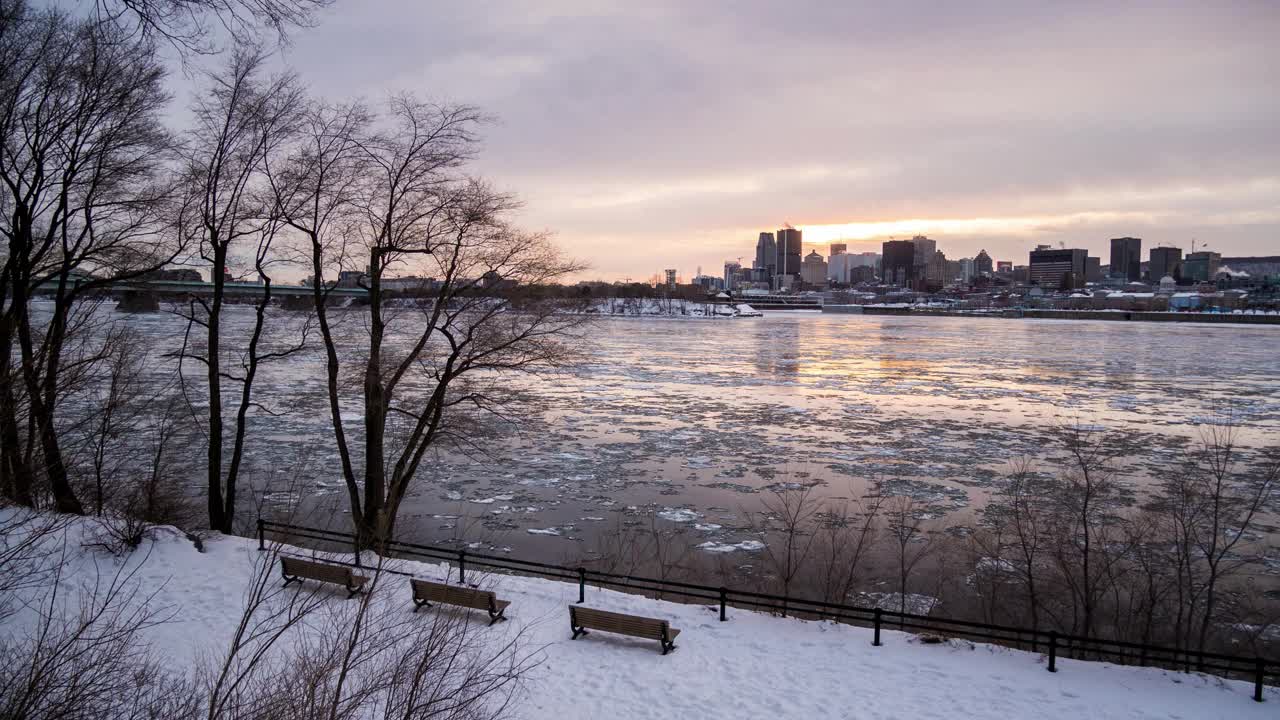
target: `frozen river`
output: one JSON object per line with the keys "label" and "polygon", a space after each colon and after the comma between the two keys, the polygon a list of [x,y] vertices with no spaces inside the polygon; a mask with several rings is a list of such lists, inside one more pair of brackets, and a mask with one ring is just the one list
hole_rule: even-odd
{"label": "frozen river", "polygon": [[401,527],[423,541],[463,540],[484,548],[513,548],[522,555],[569,556],[589,548],[601,529],[658,518],[685,523],[715,550],[751,539],[743,515],[759,509],[760,491],[781,482],[823,482],[822,493],[835,496],[859,494],[877,477],[898,493],[910,493],[938,514],[963,514],[983,503],[991,483],[1015,457],[1033,457],[1048,472],[1063,455],[1053,433],[1078,422],[1126,433],[1138,447],[1117,468],[1138,487],[1174,463],[1185,441],[1197,435],[1196,423],[1228,411],[1244,422],[1239,439],[1253,447],[1280,437],[1280,327],[936,318],[776,313],[763,318],[720,321],[609,319],[594,328],[590,362],[578,372],[535,386],[554,409],[488,448],[488,457],[446,456],[423,477]]}
{"label": "frozen river", "polygon": [[[1053,471],[1063,454],[1053,435],[1078,422],[1128,434],[1136,447],[1117,464],[1122,476],[1139,488],[1172,465],[1199,422],[1228,410],[1241,422],[1243,445],[1276,444],[1280,428],[1280,327],[1078,321],[839,315],[801,312],[731,320],[604,319],[591,330],[586,364],[570,373],[524,384],[549,408],[483,445],[483,453],[445,453],[422,471],[399,526],[405,539],[457,543],[544,558],[570,557],[589,551],[604,529],[651,520],[683,524],[713,551],[750,540],[744,514],[758,510],[762,491],[778,483],[820,481],[823,495],[858,496],[874,478],[886,482],[894,493],[909,493],[936,514],[953,514],[959,522],[983,503],[992,483],[1014,458],[1033,457],[1044,471]],[[301,498],[310,521],[345,525],[345,496],[328,423],[321,355],[317,351],[266,371],[262,398],[281,415],[257,417],[248,478],[277,507]],[[173,343],[182,323],[169,314],[131,318],[161,348]],[[233,318],[248,322],[248,308],[232,308]]]}

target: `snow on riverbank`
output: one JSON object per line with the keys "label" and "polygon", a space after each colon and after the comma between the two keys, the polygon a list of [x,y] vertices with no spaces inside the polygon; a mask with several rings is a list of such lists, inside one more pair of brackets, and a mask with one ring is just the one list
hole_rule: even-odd
{"label": "snow on riverbank", "polygon": [[[657,643],[598,632],[571,642],[566,607],[578,599],[576,584],[508,576],[489,576],[482,581],[511,602],[507,622],[486,628],[482,612],[472,622],[496,643],[524,628],[544,660],[530,679],[527,695],[516,705],[512,717],[563,720],[609,716],[620,718],[950,718],[1273,718],[1280,703],[1280,689],[1267,689],[1267,703],[1253,703],[1248,684],[1195,675],[1063,660],[1056,675],[1046,672],[1042,656],[962,641],[939,645],[920,644],[912,635],[886,631],[883,647],[871,647],[871,631],[824,622],[783,619],[731,608],[729,622],[718,622],[715,608],[657,601],[634,595],[590,588],[586,606],[667,619],[682,631],[674,654],[661,656]],[[161,530],[124,562],[141,565],[135,578],[156,595],[153,602],[173,609],[173,621],[147,631],[154,650],[177,663],[191,663],[202,654],[220,651],[238,618],[243,594],[260,554],[254,541],[230,537],[212,537],[201,554],[181,533]],[[118,561],[113,556],[81,547],[83,520],[70,529],[62,582],[73,607],[76,589],[92,578],[95,566],[108,572]],[[411,610],[408,582],[389,576],[375,592],[375,601]],[[394,568],[423,578],[442,579],[447,571],[438,564],[395,561]],[[21,630],[32,619],[26,610],[8,621],[5,632]],[[331,603],[344,603],[345,592],[335,591]]]}

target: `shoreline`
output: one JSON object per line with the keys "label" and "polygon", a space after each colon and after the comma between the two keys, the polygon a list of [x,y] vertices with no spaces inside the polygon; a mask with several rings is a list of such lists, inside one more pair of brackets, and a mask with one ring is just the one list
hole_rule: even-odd
{"label": "shoreline", "polygon": [[921,309],[904,306],[823,305],[822,313],[879,315],[1014,319],[1094,320],[1143,322],[1167,322],[1268,325],[1280,325],[1280,315],[1146,311],[1104,310],[1008,309],[988,311],[948,310],[935,308]]}

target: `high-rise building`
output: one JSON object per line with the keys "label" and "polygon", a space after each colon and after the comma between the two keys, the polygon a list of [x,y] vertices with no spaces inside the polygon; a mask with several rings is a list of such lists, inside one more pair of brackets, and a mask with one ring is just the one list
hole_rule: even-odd
{"label": "high-rise building", "polygon": [[[966,285],[970,283],[978,276],[977,269],[977,262],[975,258],[963,258],[959,260],[959,279],[961,283]],[[985,258],[989,269],[991,261],[989,257]],[[988,275],[991,271],[988,269]]]}
{"label": "high-rise building", "polygon": [[1111,249],[1110,272],[1111,277],[1125,279],[1129,281],[1137,281],[1141,279],[1141,238],[1123,237],[1110,239]]}
{"label": "high-rise building", "polygon": [[1188,253],[1183,261],[1182,268],[1183,279],[1195,282],[1211,282],[1215,280],[1220,268],[1221,257],[1219,253],[1207,251]]}
{"label": "high-rise building", "polygon": [[1053,249],[1046,245],[1042,245],[1030,253],[1028,277],[1030,282],[1043,288],[1067,290],[1083,287],[1086,275],[1087,249]]}
{"label": "high-rise building", "polygon": [[[776,231],[776,243],[777,259],[775,265],[775,274],[779,276],[789,276],[793,278],[799,275],[801,268],[802,237],[801,230],[789,227]],[[786,282],[780,281],[779,288]]]}
{"label": "high-rise building", "polygon": [[677,269],[666,269],[665,272],[666,285],[670,288],[675,288],[677,283]]}
{"label": "high-rise building", "polygon": [[[880,255],[873,252],[851,253],[845,253],[831,256],[828,260],[828,281],[843,284],[853,284],[852,278],[857,268],[866,267],[871,269],[872,277],[876,273],[880,259]],[[865,273],[861,273],[858,277],[865,277]]]}
{"label": "high-rise building", "polygon": [[1014,266],[1012,261],[996,261],[996,273],[1002,275],[1013,275]]}
{"label": "high-rise building", "polygon": [[756,250],[756,257],[752,268],[765,271],[765,277],[770,278],[774,273],[776,266],[776,245],[773,233],[769,232],[760,232]]}
{"label": "high-rise building", "polygon": [[993,275],[993,263],[991,258],[983,248],[973,260],[972,275],[978,277]]}
{"label": "high-rise building", "polygon": [[1101,263],[1099,257],[1086,257],[1085,274],[1085,282],[1097,283],[1102,281]]}
{"label": "high-rise building", "polygon": [[1154,283],[1158,283],[1166,276],[1173,278],[1175,282],[1180,279],[1182,272],[1182,248],[1170,247],[1155,247],[1150,250],[1148,269],[1149,280]]}
{"label": "high-rise building", "polygon": [[882,243],[882,252],[883,262],[882,277],[886,284],[902,287],[913,287],[917,278],[915,261],[916,245],[910,240],[892,240]]}
{"label": "high-rise building", "polygon": [[830,243],[830,249],[829,256],[833,257],[847,253],[847,243]]}
{"label": "high-rise building", "polygon": [[805,284],[813,286],[822,286],[826,284],[828,264],[822,256],[815,251],[811,251],[811,253],[804,258],[801,268],[801,279]]}
{"label": "high-rise building", "polygon": [[741,266],[739,262],[733,261],[726,261],[724,265],[724,289],[729,290],[733,290],[741,270]]}

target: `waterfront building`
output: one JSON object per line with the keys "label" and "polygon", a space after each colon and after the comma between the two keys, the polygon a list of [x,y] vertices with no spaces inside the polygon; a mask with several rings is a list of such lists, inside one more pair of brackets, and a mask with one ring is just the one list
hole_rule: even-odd
{"label": "waterfront building", "polygon": [[753,265],[753,269],[764,271],[764,276],[766,280],[775,274],[777,252],[775,239],[772,232],[760,232],[756,249],[756,257]]}
{"label": "waterfront building", "polygon": [[[977,258],[963,258],[958,261],[959,265],[959,278],[962,284],[970,284],[978,275],[977,269],[978,265]],[[986,262],[988,269],[986,274],[990,275],[991,260],[988,255]],[[980,254],[985,255],[985,250]]]}
{"label": "waterfront building", "polygon": [[1182,265],[1182,271],[1184,279],[1194,282],[1213,282],[1218,274],[1221,264],[1221,254],[1214,252],[1208,251],[1192,252],[1186,256]]}
{"label": "waterfront building", "polygon": [[993,263],[991,257],[983,248],[972,261],[973,266],[972,271],[972,277],[992,276],[993,272]]}
{"label": "waterfront building", "polygon": [[833,258],[839,255],[845,254],[847,251],[847,243],[830,243],[829,256]]}
{"label": "waterfront building", "polygon": [[800,273],[801,279],[806,285],[815,286],[821,286],[826,284],[828,265],[824,258],[814,250],[803,259]]}
{"label": "waterfront building", "polygon": [[[877,271],[880,263],[880,254],[873,252],[850,253],[846,252],[830,256],[828,260],[827,271],[828,280],[833,283],[844,284],[852,284],[856,281],[851,278],[859,268],[870,268],[873,278]],[[859,277],[865,277],[864,273]]]}
{"label": "waterfront building", "polygon": [[996,273],[1002,275],[1012,275],[1014,270],[1014,266],[1012,261],[996,261]]}
{"label": "waterfront building", "polygon": [[665,279],[667,287],[674,289],[677,283],[677,269],[665,269]]}
{"label": "waterfront building", "polygon": [[1129,281],[1136,281],[1141,279],[1141,239],[1132,237],[1111,238],[1110,277],[1125,279]]}
{"label": "waterfront building", "polygon": [[1054,249],[1046,245],[1042,245],[1030,253],[1028,277],[1030,282],[1046,289],[1068,290],[1083,287],[1086,270],[1087,249]]}
{"label": "waterfront building", "polygon": [[1149,278],[1153,281],[1161,281],[1166,276],[1171,277],[1176,281],[1180,279],[1182,272],[1182,249],[1175,247],[1155,247],[1150,250],[1148,269]]}

